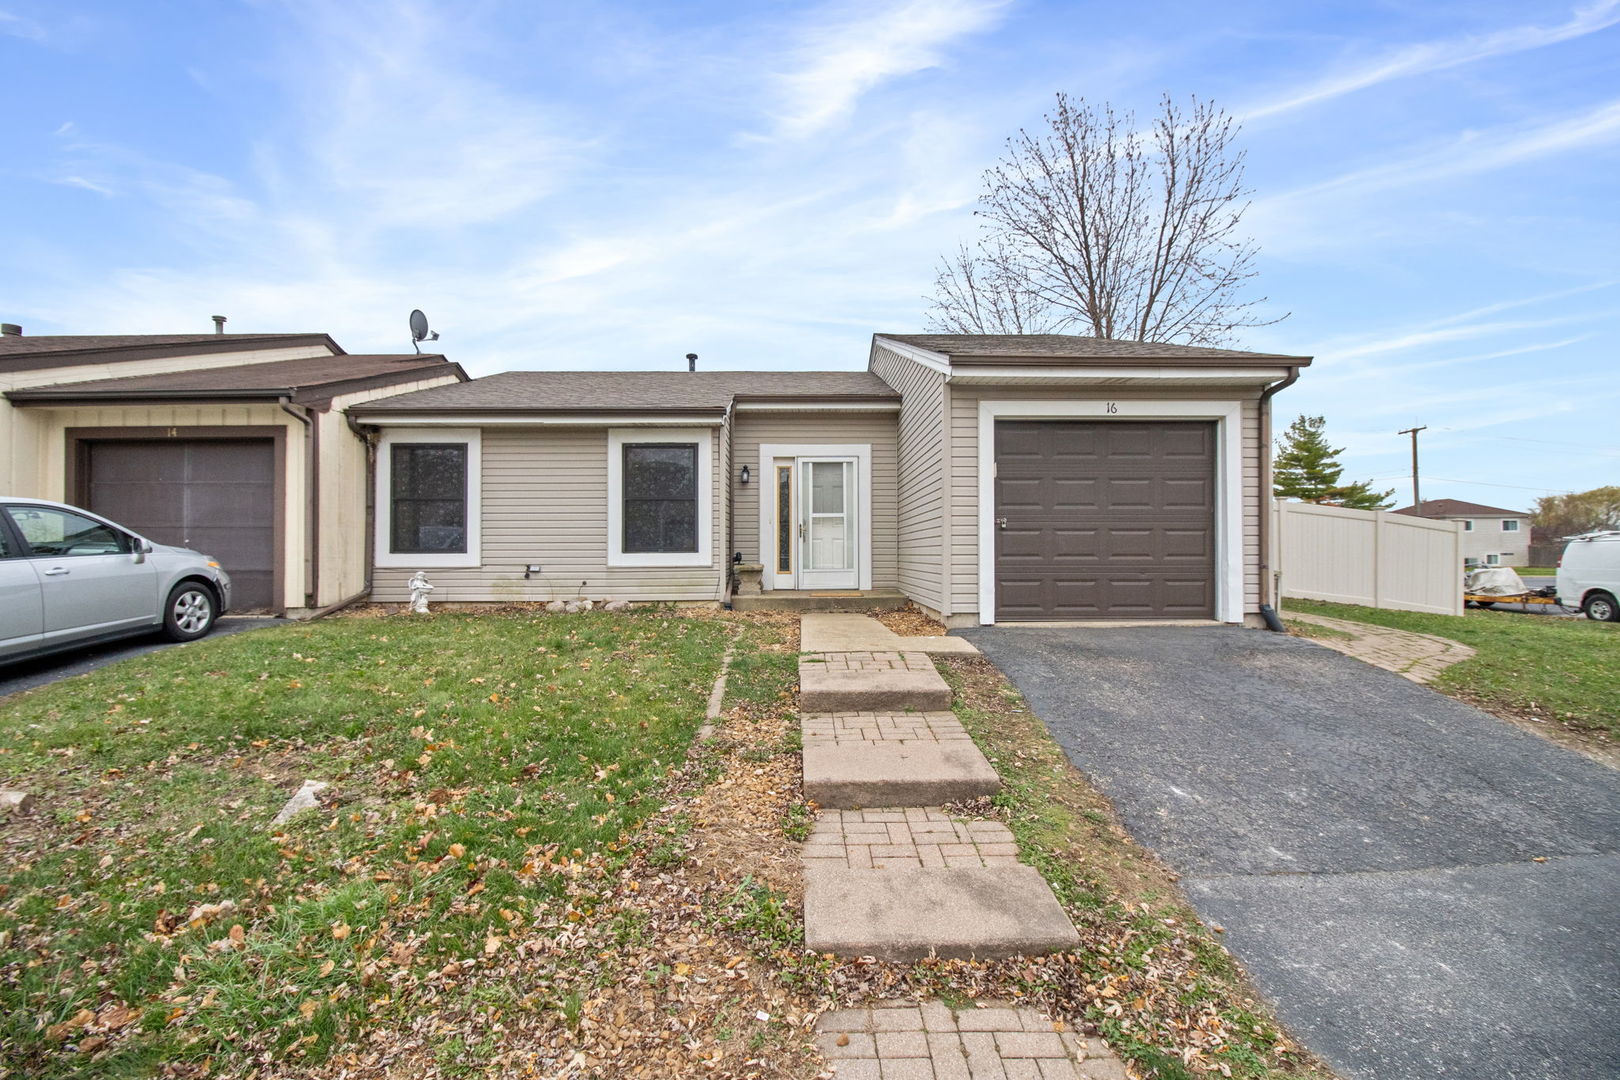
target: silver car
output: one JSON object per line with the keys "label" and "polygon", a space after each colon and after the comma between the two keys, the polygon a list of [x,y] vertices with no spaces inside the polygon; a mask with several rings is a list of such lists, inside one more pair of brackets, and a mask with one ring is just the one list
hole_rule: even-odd
{"label": "silver car", "polygon": [[217,561],[192,550],[155,543],[78,507],[42,500],[0,497],[0,663],[159,629],[175,642],[202,638],[229,607],[231,581]]}

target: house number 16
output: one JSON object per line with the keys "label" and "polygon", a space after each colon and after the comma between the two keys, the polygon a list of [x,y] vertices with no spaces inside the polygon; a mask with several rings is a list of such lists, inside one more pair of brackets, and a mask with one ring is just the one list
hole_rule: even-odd
{"label": "house number 16", "polygon": [[1105,409],[1106,413],[1111,414],[1115,414],[1118,412],[1117,403],[1113,402],[1106,402]]}

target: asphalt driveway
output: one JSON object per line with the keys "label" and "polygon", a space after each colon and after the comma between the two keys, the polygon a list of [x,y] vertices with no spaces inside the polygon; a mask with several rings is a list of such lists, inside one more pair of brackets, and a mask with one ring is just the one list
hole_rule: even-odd
{"label": "asphalt driveway", "polygon": [[961,631],[1014,681],[1071,759],[1113,800],[1133,835],[1174,865],[1200,914],[1226,927],[1225,942],[1274,1000],[1285,1023],[1344,1076],[1385,1080],[1498,1077],[1520,1080],[1594,1080],[1620,1075],[1620,774],[1421,686],[1303,639],[1233,628],[1058,629],[998,627]]}
{"label": "asphalt driveway", "polygon": [[[101,645],[67,651],[36,659],[0,665],[0,697],[45,685],[88,672],[118,661],[147,653],[181,646],[154,632]],[[287,624],[289,620],[272,616],[228,615],[219,619],[209,636],[201,640],[264,627]]]}

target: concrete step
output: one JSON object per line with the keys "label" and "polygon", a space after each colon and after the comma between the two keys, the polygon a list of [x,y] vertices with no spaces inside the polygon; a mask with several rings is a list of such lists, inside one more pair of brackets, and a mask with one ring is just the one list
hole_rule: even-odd
{"label": "concrete step", "polygon": [[734,594],[732,600],[734,611],[839,612],[864,612],[902,609],[908,602],[906,595],[894,590],[840,591],[825,592],[776,590],[752,595]]}
{"label": "concrete step", "polygon": [[932,655],[975,655],[979,650],[964,638],[944,636],[904,636],[897,634],[872,617],[858,614],[807,614],[801,617],[800,648],[807,653],[852,652],[920,652]]}
{"label": "concrete step", "polygon": [[808,948],[843,956],[873,956],[883,960],[909,962],[931,956],[987,959],[1061,951],[1078,945],[1078,934],[1043,878],[1033,868],[1020,864],[980,868],[864,870],[812,865],[805,867],[805,929]]}
{"label": "concrete step", "polygon": [[950,709],[951,691],[927,656],[919,653],[825,653],[800,659],[800,710],[810,713],[912,711],[940,711]]}
{"label": "concrete step", "polygon": [[806,741],[802,757],[804,796],[824,807],[842,809],[901,806],[931,806],[996,794],[1001,789],[998,775],[973,742],[883,742],[852,744]]}

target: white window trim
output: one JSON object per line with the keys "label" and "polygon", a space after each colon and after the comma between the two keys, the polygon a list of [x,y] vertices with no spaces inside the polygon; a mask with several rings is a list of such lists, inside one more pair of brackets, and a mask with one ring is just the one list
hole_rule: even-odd
{"label": "white window trim", "polygon": [[1072,401],[1014,400],[981,400],[979,404],[978,447],[978,574],[979,620],[982,625],[995,624],[995,459],[994,432],[997,419],[1211,420],[1216,422],[1216,476],[1215,618],[1228,623],[1241,623],[1244,616],[1243,511],[1241,402],[1236,400],[1095,400]]}
{"label": "white window trim", "polygon": [[856,462],[858,588],[863,591],[872,590],[872,444],[828,444],[796,443],[792,444],[761,444],[754,478],[759,487],[759,560],[766,568],[761,581],[763,591],[776,591],[775,559],[765,557],[775,552],[776,533],[775,500],[765,497],[765,477],[774,478],[773,463],[777,458],[848,458]]}
{"label": "white window trim", "polygon": [[[382,568],[421,569],[479,567],[482,563],[481,540],[481,430],[477,428],[388,429],[381,433],[376,466],[375,565]],[[391,447],[396,444],[417,443],[458,443],[467,444],[467,551],[463,553],[396,553],[391,550],[392,497],[391,492]]]}
{"label": "white window trim", "polygon": [[1470,519],[1464,519],[1462,522],[1463,532],[1470,532],[1474,531],[1474,521]]}
{"label": "white window trim", "polygon": [[1521,527],[1520,522],[1516,519],[1501,519],[1501,531],[1517,533],[1521,531]]}
{"label": "white window trim", "polygon": [[[688,428],[631,429],[629,428],[608,429],[607,509],[608,529],[608,567],[710,567],[713,561],[713,484],[714,476],[713,439],[711,428]],[[625,553],[623,549],[623,446],[642,443],[692,443],[698,447],[698,503],[697,510],[698,550],[694,552]]]}

